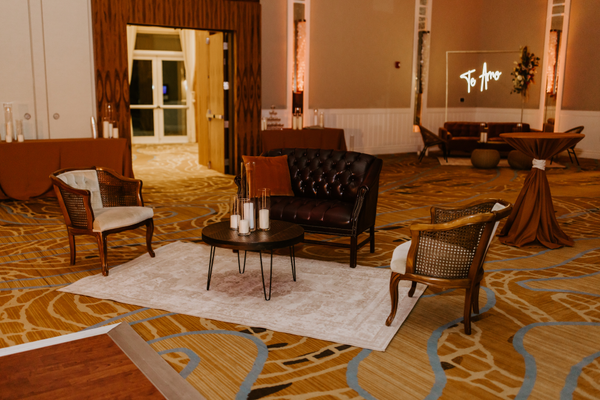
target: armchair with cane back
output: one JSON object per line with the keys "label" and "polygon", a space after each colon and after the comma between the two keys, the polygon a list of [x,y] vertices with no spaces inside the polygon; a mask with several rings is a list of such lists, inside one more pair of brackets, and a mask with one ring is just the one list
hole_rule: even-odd
{"label": "armchair with cane back", "polygon": [[[574,162],[573,161],[571,157],[572,155],[574,157],[577,164],[578,165],[580,165],[575,150],[575,145],[574,145],[567,149],[568,156],[572,164]],[[579,126],[575,127],[564,132],[566,133],[580,133],[584,130],[584,126]]]}
{"label": "armchair with cane back", "polygon": [[50,175],[67,228],[70,248],[70,264],[74,266],[76,259],[75,235],[90,235],[95,236],[99,249],[102,273],[105,277],[109,274],[107,262],[107,235],[146,226],[146,242],[147,250],[151,257],[155,256],[151,246],[154,227],[153,220],[153,209],[149,207],[144,207],[142,196],[142,181],[125,177],[107,168],[92,167],[82,169],[70,168],[57,171]]}
{"label": "armchair with cane back", "polygon": [[389,327],[394,319],[398,306],[398,285],[401,280],[413,281],[408,296],[412,297],[416,288],[416,282],[446,288],[466,288],[464,311],[464,327],[466,335],[471,333],[471,311],[479,313],[479,295],[480,283],[484,275],[483,264],[490,244],[500,220],[508,216],[512,209],[512,204],[500,199],[485,199],[460,207],[431,207],[431,224],[414,224],[410,226],[412,240],[404,243],[394,250],[391,263],[390,293],[392,308],[386,323]]}

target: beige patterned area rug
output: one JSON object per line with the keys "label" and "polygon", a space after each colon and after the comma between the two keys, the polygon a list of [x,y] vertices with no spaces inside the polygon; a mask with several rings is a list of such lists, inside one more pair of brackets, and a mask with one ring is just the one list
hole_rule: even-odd
{"label": "beige patterned area rug", "polygon": [[[107,278],[100,274],[84,278],[59,291],[66,292],[200,317],[268,329],[376,350],[384,351],[418,300],[426,286],[418,285],[414,297],[407,297],[410,282],[402,282],[399,289],[399,310],[391,327],[385,326],[385,321],[390,311],[389,286],[390,270],[358,266],[354,270],[343,264],[296,257],[297,282],[293,282],[290,257],[273,255],[272,298],[266,302],[263,295],[259,254],[249,252],[244,275],[238,273],[237,256],[230,250],[217,248],[211,282],[210,291],[206,290],[210,246],[175,241],[156,250],[156,257],[152,258],[147,254],[110,270],[110,274]],[[262,261],[267,274],[269,266],[270,256],[264,255]]]}

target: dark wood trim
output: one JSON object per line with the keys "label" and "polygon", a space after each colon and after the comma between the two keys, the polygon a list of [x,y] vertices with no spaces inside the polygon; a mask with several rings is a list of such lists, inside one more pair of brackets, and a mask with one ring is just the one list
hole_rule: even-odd
{"label": "dark wood trim", "polygon": [[[233,122],[235,142],[232,146],[237,160],[243,155],[259,155],[259,140],[261,107],[260,96],[261,79],[260,38],[261,7],[259,1],[203,0],[92,0],[92,22],[94,49],[96,92],[96,103],[99,120],[101,119],[103,107],[106,102],[113,102],[120,137],[126,138],[129,151],[131,153],[130,111],[127,54],[126,24],[130,24],[210,30],[229,31],[233,33],[233,45],[234,71],[233,94],[234,103]],[[126,176],[133,176],[130,156],[124,168]],[[233,163],[233,173],[238,173],[239,160]]]}

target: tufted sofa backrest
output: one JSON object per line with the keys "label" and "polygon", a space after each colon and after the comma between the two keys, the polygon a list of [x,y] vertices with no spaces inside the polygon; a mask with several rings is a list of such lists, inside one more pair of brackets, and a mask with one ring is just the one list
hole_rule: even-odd
{"label": "tufted sofa backrest", "polygon": [[479,122],[444,122],[444,127],[447,131],[451,133],[453,137],[480,137],[481,123]]}
{"label": "tufted sofa backrest", "polygon": [[[273,149],[261,155],[266,156],[276,156],[287,155],[293,192],[298,197],[328,199],[349,202],[353,202],[357,199],[358,190],[361,185],[366,184],[373,188],[377,186],[382,163],[381,159],[371,155],[354,152],[332,150],[288,148],[284,149]],[[368,182],[375,179],[377,182]]]}
{"label": "tufted sofa backrest", "polygon": [[[488,138],[498,137],[502,133],[510,133],[514,131],[518,124],[519,123],[495,122],[489,122],[488,125]],[[521,130],[523,132],[529,132],[530,128],[529,124],[523,122]]]}

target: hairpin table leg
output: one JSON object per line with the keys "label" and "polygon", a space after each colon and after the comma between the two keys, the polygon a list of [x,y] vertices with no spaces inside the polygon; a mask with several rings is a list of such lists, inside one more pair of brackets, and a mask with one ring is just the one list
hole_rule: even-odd
{"label": "hairpin table leg", "polygon": [[240,274],[243,274],[245,272],[246,260],[247,251],[244,251],[244,262],[243,271],[240,265],[240,261],[239,250],[237,254],[238,260],[238,269]]}
{"label": "hairpin table leg", "polygon": [[210,254],[209,259],[208,280],[207,278],[207,290],[209,290],[212,272],[212,270],[214,262],[214,257],[216,248],[215,246],[211,246]]}
{"label": "hairpin table leg", "polygon": [[262,278],[263,288],[265,299],[266,301],[270,300],[271,296],[272,275],[272,266],[273,256],[273,252],[271,249],[270,273],[269,280],[269,293],[267,298],[267,296],[265,282],[263,268],[262,257],[262,253],[259,251],[260,260],[261,264],[261,274]]}
{"label": "hairpin table leg", "polygon": [[296,281],[296,274],[295,255],[295,249],[293,245],[291,246],[290,247],[290,255],[292,271],[293,276],[293,280]]}

